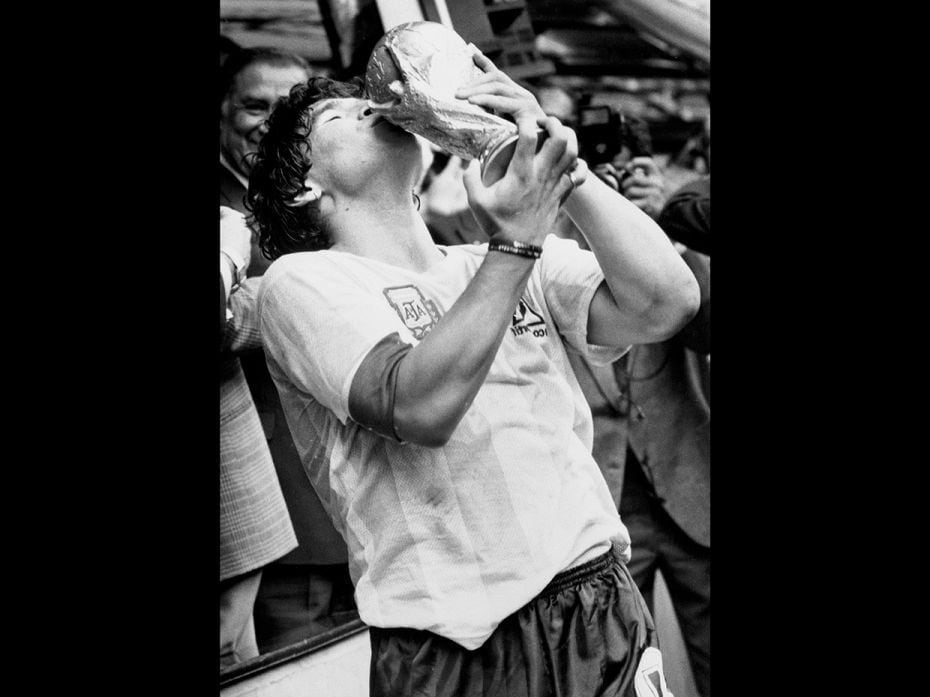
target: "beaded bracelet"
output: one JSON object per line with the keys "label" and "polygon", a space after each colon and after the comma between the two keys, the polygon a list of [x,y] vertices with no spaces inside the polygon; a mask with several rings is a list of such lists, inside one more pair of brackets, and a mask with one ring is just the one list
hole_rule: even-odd
{"label": "beaded bracelet", "polygon": [[521,242],[514,240],[508,240],[504,241],[491,239],[488,244],[488,251],[498,251],[510,254],[531,258],[540,258],[543,250],[541,246]]}

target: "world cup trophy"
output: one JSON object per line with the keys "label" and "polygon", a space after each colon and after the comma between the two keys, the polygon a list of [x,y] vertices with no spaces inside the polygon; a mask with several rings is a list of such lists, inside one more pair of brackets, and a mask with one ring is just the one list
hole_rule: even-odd
{"label": "world cup trophy", "polygon": [[[373,110],[403,129],[421,136],[450,153],[465,159],[479,161],[482,181],[487,187],[502,178],[512,158],[517,139],[517,128],[514,123],[498,116],[479,106],[454,96],[457,89],[484,74],[473,62],[473,49],[453,30],[440,23],[428,21],[415,21],[398,25],[388,31],[375,45],[366,68],[365,82]],[[540,146],[547,133],[539,128],[537,141]]]}

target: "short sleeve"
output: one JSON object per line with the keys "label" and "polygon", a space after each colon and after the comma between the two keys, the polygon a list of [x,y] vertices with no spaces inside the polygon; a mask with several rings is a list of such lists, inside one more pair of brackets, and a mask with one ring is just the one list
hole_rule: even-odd
{"label": "short sleeve", "polygon": [[593,253],[580,248],[577,242],[550,234],[546,238],[543,245],[543,253],[538,264],[540,281],[546,303],[562,338],[569,348],[582,355],[596,365],[605,365],[619,358],[628,350],[630,346],[601,346],[587,342],[587,328],[590,305],[595,292],[604,280],[604,275]]}
{"label": "short sleeve", "polygon": [[284,256],[266,270],[259,295],[259,322],[266,355],[275,362],[294,387],[310,395],[345,423],[349,416],[349,394],[354,376],[363,359],[380,340],[397,330],[396,321],[364,285],[330,259],[314,258],[315,251]]}

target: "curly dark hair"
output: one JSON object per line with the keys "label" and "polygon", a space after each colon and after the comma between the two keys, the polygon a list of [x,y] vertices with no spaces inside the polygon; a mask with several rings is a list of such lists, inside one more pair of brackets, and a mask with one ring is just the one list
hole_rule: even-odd
{"label": "curly dark hair", "polygon": [[304,183],[311,166],[309,159],[310,107],[320,100],[346,97],[365,98],[363,81],[358,77],[346,82],[313,76],[307,82],[293,86],[288,97],[277,102],[267,122],[267,128],[252,162],[246,204],[249,214],[248,222],[259,231],[259,244],[263,255],[270,260],[291,252],[327,249],[332,243],[321,219],[318,204],[314,202],[300,206],[290,205],[294,198],[306,191]]}

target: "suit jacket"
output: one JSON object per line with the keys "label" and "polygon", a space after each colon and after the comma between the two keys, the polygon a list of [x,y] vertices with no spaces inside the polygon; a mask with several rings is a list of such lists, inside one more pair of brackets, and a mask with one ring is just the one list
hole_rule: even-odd
{"label": "suit jacket", "polygon": [[622,492],[627,444],[650,472],[655,489],[666,511],[688,536],[701,545],[710,547],[710,324],[709,257],[689,251],[683,256],[698,278],[702,293],[701,311],[674,339],[659,343],[635,345],[624,358],[609,366],[594,366],[570,351],[569,356],[580,384],[591,406],[594,423],[593,456],[598,463],[619,509]]}
{"label": "suit jacket", "polygon": [[[297,540],[251,395],[239,360],[234,352],[256,344],[258,340],[258,330],[254,307],[255,283],[245,282],[230,298],[234,318],[221,326],[219,451],[220,515],[220,581],[257,569],[283,556],[297,545]],[[221,296],[225,320],[225,292]]]}
{"label": "suit jacket", "polygon": [[693,250],[707,255],[711,255],[710,214],[710,176],[706,175],[681,187],[670,196],[657,219],[657,224],[673,239]]}
{"label": "suit jacket", "polygon": [[231,171],[221,162],[219,165],[219,182],[220,204],[234,209],[246,214],[245,201],[246,189]]}
{"label": "suit jacket", "polygon": [[[280,559],[280,563],[297,564],[329,564],[346,563],[348,558],[347,547],[341,535],[337,532],[311,484],[292,439],[278,394],[267,368],[265,357],[256,333],[256,340],[251,346],[252,350],[240,354],[243,371],[255,405],[292,522],[299,546]],[[246,188],[221,162],[220,167],[220,203],[247,214],[244,202]],[[271,262],[261,254],[257,235],[253,235],[251,257],[247,275],[251,278],[262,275]]]}

